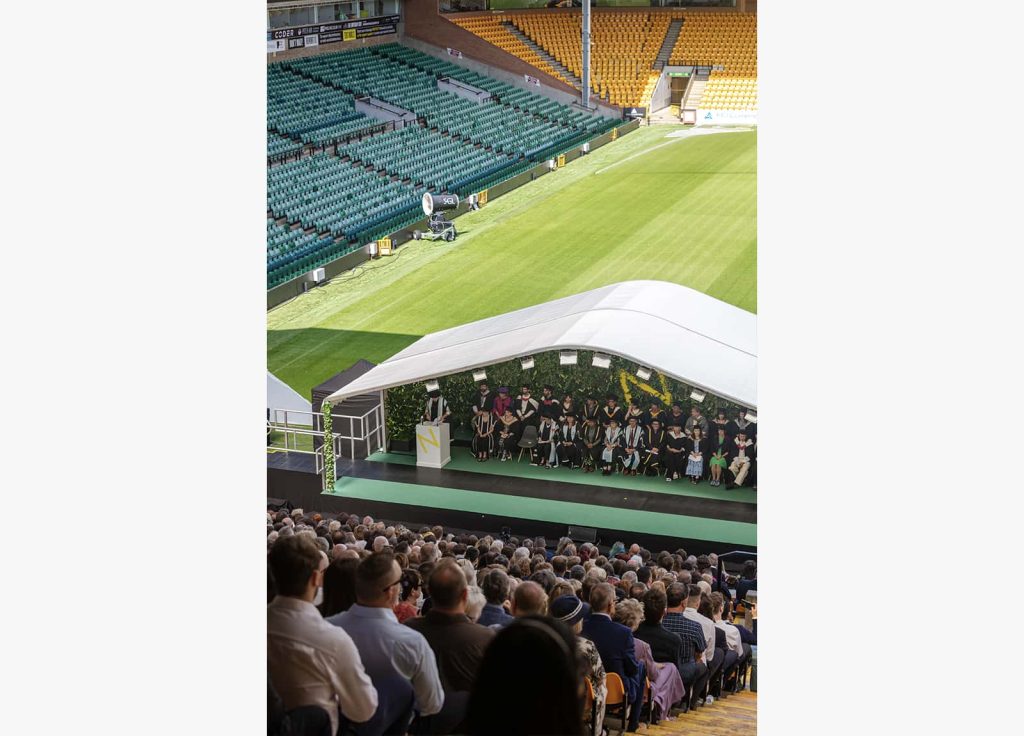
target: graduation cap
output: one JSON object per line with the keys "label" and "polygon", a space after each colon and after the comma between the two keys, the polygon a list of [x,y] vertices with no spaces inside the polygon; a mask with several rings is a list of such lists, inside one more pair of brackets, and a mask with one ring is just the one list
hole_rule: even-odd
{"label": "graduation cap", "polygon": [[432,398],[436,398],[440,396],[441,392],[437,389],[435,389],[428,392],[428,396]]}
{"label": "graduation cap", "polygon": [[605,399],[609,401],[613,400],[617,401],[617,397],[616,396],[612,394],[608,394]]}

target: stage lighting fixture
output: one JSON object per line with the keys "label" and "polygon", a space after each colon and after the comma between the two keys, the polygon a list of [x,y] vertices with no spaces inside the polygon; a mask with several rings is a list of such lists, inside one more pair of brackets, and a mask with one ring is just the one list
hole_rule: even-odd
{"label": "stage lighting fixture", "polygon": [[693,389],[690,394],[690,399],[699,403],[703,402],[706,397],[705,393],[697,389]]}
{"label": "stage lighting fixture", "polygon": [[439,390],[439,384],[437,380],[431,380],[425,382],[425,387],[428,392],[435,391]]}
{"label": "stage lighting fixture", "polygon": [[521,366],[522,370],[530,370],[534,368],[535,362],[534,358],[531,356],[521,359]]}
{"label": "stage lighting fixture", "polygon": [[592,366],[607,369],[610,367],[611,357],[605,354],[595,353],[592,362]]}
{"label": "stage lighting fixture", "polygon": [[473,372],[473,380],[478,383],[487,380],[487,375],[486,370],[481,369]]}
{"label": "stage lighting fixture", "polygon": [[642,380],[646,381],[650,379],[652,374],[652,370],[645,367],[641,366],[636,369],[636,375]]}
{"label": "stage lighting fixture", "polygon": [[745,419],[749,422],[757,424],[757,415],[749,411],[745,415]]}
{"label": "stage lighting fixture", "polygon": [[560,365],[576,365],[578,361],[578,355],[576,351],[568,350],[562,350],[559,354]]}

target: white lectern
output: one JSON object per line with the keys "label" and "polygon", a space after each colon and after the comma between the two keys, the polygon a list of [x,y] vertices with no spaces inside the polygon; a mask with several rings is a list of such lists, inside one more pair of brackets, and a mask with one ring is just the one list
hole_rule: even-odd
{"label": "white lectern", "polygon": [[417,466],[436,468],[443,468],[450,460],[450,426],[446,423],[435,424],[431,423],[423,423],[416,426]]}

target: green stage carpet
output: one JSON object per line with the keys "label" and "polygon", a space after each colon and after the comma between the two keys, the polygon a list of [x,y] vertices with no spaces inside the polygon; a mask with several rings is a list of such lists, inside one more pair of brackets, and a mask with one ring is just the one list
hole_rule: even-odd
{"label": "green stage carpet", "polygon": [[431,486],[346,477],[338,480],[330,495],[358,500],[367,500],[530,519],[540,521],[613,529],[727,543],[756,546],[756,524],[588,505],[562,501],[539,499],[474,491],[457,490]]}
{"label": "green stage carpet", "polygon": [[[495,460],[478,463],[467,448],[453,447],[451,461],[444,469],[572,483],[629,490],[638,490],[720,500],[755,503],[757,493],[749,488],[726,490],[725,486],[711,487],[706,480],[694,487],[688,480],[665,482],[663,478],[625,477],[619,474],[604,477],[598,472],[585,474],[580,470],[570,470],[562,468],[548,469],[530,465],[525,456],[522,462],[513,461],[502,463]],[[376,453],[366,458],[371,461],[410,465],[415,465],[415,455],[396,453]]]}

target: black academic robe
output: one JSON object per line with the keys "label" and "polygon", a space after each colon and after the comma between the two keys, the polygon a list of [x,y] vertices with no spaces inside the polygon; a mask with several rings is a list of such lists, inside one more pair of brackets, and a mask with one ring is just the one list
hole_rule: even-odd
{"label": "black academic robe", "polygon": [[744,431],[748,439],[753,439],[756,434],[756,426],[754,423],[743,420],[738,420],[734,419],[729,422],[727,433],[731,438],[735,438],[740,431]]}
{"label": "black academic robe", "polygon": [[537,411],[538,407],[538,403],[534,398],[524,399],[520,396],[517,396],[512,405],[513,412],[524,426],[531,424],[535,426],[539,425],[539,417]]}
{"label": "black academic robe", "polygon": [[558,426],[553,423],[542,422],[539,427],[538,434],[538,443],[534,451],[534,455],[535,461],[543,465],[550,462],[553,444],[557,443],[559,433]]}
{"label": "black academic robe", "polygon": [[[685,434],[680,433],[677,438],[670,433],[666,433],[664,457],[665,465],[669,473],[682,476],[685,470],[687,459],[687,446],[688,439]],[[675,450],[680,450],[680,452],[668,452],[669,447]]]}
{"label": "black academic robe", "polygon": [[580,453],[581,439],[579,426],[575,424],[571,426],[566,423],[561,426],[558,441],[558,446],[557,450],[560,463],[575,466],[580,464]]}
{"label": "black academic robe", "polygon": [[539,413],[542,418],[549,417],[557,422],[561,414],[561,402],[554,399],[549,400],[541,399],[539,402]]}
{"label": "black academic robe", "polygon": [[645,412],[640,412],[635,414],[631,414],[627,408],[624,413],[624,420],[625,424],[623,426],[624,432],[628,425],[628,420],[631,416],[635,416],[637,418],[638,426],[644,427],[644,420]]}
{"label": "black academic robe", "polygon": [[649,427],[654,419],[657,419],[661,424],[661,428],[665,430],[665,421],[668,413],[662,410],[657,412],[652,412],[649,410],[644,413],[641,422],[645,427]]}
{"label": "black academic robe", "polygon": [[473,419],[472,423],[474,434],[472,441],[472,449],[475,454],[486,452],[489,454],[494,451],[495,421],[493,417],[490,413],[476,415]]}
{"label": "black academic robe", "polygon": [[[564,402],[559,405],[559,414],[557,418],[560,422],[564,423],[565,417],[568,415],[572,415],[578,418],[578,414],[576,406],[574,402],[570,402],[568,406]],[[577,421],[577,426],[580,424]]]}
{"label": "black academic robe", "polygon": [[478,392],[473,408],[474,413],[477,413],[481,411],[492,412],[494,407],[495,396],[492,392],[488,392],[486,395],[482,395]]}
{"label": "black academic robe", "polygon": [[[499,420],[496,424],[495,435],[495,440],[498,446],[500,452],[512,453],[517,448],[521,429],[521,423],[518,419],[515,419],[507,425],[503,420]],[[507,437],[502,437],[502,432],[507,433]]]}
{"label": "black academic robe", "polygon": [[[431,422],[435,422],[449,410],[447,402],[442,395],[435,398],[428,398],[426,405],[425,413],[426,421]],[[445,421],[446,423],[450,422],[450,415]]]}
{"label": "black academic robe", "polygon": [[585,424],[580,431],[580,450],[585,465],[596,465],[600,464],[601,452],[603,448],[602,442],[603,438],[603,433],[599,424],[595,423],[593,424]]}
{"label": "black academic robe", "polygon": [[616,406],[614,410],[610,410],[608,406],[600,408],[600,421],[602,425],[606,427],[612,419],[616,420],[620,429],[621,429],[624,423],[624,411],[622,407]]}
{"label": "black academic robe", "polygon": [[702,437],[698,440],[692,438],[688,438],[685,445],[685,453],[684,460],[688,461],[689,455],[695,451],[701,455],[703,462],[703,466],[706,471],[707,467],[707,460],[709,455],[709,451],[711,443],[707,438]]}
{"label": "black academic robe", "polygon": [[646,474],[650,471],[657,472],[661,469],[664,458],[665,451],[664,447],[667,434],[664,429],[659,428],[656,432],[651,426],[644,429],[644,443],[645,447],[641,467],[642,471]]}
{"label": "black academic robe", "polygon": [[601,408],[595,404],[592,408],[585,403],[582,408],[579,419],[579,423],[582,428],[586,420],[591,419],[596,419],[600,425],[600,416]]}
{"label": "black academic robe", "polygon": [[666,430],[675,423],[677,423],[682,431],[685,426],[688,415],[683,412],[681,412],[677,415],[670,412],[665,412],[662,414],[663,420],[663,426]]}

